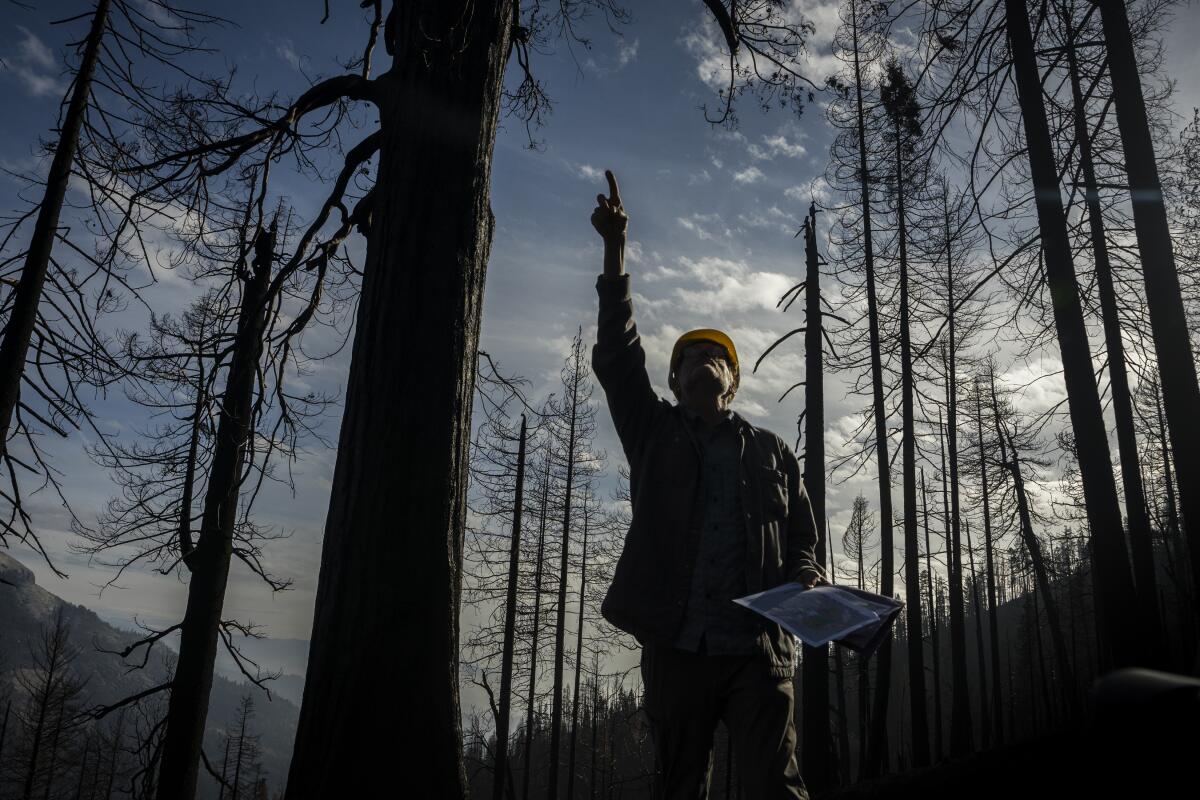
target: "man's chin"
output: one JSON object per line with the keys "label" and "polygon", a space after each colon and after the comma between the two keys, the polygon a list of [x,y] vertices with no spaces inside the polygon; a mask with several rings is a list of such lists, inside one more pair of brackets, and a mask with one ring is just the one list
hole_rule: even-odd
{"label": "man's chin", "polygon": [[712,376],[706,376],[702,375],[693,380],[685,387],[687,396],[700,398],[717,397],[723,393],[724,388],[719,380]]}

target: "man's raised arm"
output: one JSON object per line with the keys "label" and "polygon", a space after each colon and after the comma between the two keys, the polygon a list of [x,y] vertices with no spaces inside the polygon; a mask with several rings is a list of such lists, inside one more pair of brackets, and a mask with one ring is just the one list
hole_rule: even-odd
{"label": "man's raised arm", "polygon": [[645,357],[633,317],[628,275],[624,272],[624,253],[628,217],[624,211],[615,177],[611,171],[606,171],[610,196],[598,195],[591,222],[604,241],[604,272],[598,279],[599,310],[597,342],[593,349],[593,369],[605,392],[614,424],[630,464],[634,464],[658,413],[660,402],[651,387],[645,367]]}

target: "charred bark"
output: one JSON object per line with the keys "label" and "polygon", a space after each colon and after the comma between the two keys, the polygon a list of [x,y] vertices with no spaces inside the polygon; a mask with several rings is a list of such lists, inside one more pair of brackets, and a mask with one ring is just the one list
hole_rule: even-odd
{"label": "charred bark", "polygon": [[[803,481],[809,497],[817,530],[815,556],[818,564],[825,564],[826,553],[823,360],[823,313],[821,307],[820,269],[821,261],[817,248],[815,224],[817,210],[813,204],[804,223],[805,260],[806,266],[805,291],[805,422]],[[804,645],[802,660],[802,688],[803,726],[801,768],[806,782],[817,792],[830,787],[832,758],[829,717],[828,645],[813,647]]]}
{"label": "charred bark", "polygon": [[253,401],[268,314],[267,292],[274,258],[275,228],[258,232],[254,244],[254,256],[250,269],[242,278],[243,285],[240,310],[205,494],[199,539],[185,560],[191,575],[176,667],[172,681],[164,734],[156,797],[160,800],[188,800],[195,796],[224,599],[233,547],[247,442],[253,434]]}
{"label": "charred bark", "polygon": [[1142,643],[1150,655],[1146,665],[1163,668],[1166,658],[1163,623],[1159,610],[1151,528],[1139,461],[1132,400],[1127,373],[1125,353],[1098,186],[1093,162],[1091,141],[1069,15],[1063,17],[1069,42],[1066,51],[1072,95],[1074,131],[1084,185],[1097,289],[1099,295],[1108,363],[1108,371],[1132,556]]}
{"label": "charred bark", "polygon": [[[1190,546],[1193,586],[1200,585],[1200,473],[1200,393],[1160,179],[1124,0],[1098,0],[1120,133],[1122,140],[1131,201],[1153,337],[1176,470],[1179,476],[1182,517]],[[1132,653],[1117,658],[1119,664],[1132,660]]]}
{"label": "charred bark", "polygon": [[22,272],[14,291],[0,349],[0,456],[7,454],[7,444],[14,411],[19,401],[21,382],[29,346],[36,321],[73,162],[108,19],[110,0],[99,0],[94,13],[81,64],[73,82],[73,90],[46,180],[46,188],[38,213]]}
{"label": "charred bark", "polygon": [[500,695],[500,705],[496,739],[495,773],[493,779],[493,800],[502,800],[504,786],[509,782],[508,755],[509,725],[511,710],[513,656],[517,610],[517,585],[519,573],[519,554],[523,506],[527,425],[526,416],[522,414],[518,453],[509,564]]}
{"label": "charred bark", "polygon": [[[1047,121],[1026,4],[1026,0],[1005,0],[1006,23],[1033,184],[1047,282],[1051,297],[1086,508],[1096,550],[1098,595],[1101,602],[1101,626],[1110,646],[1114,666],[1128,666],[1138,662],[1136,602],[1107,439],[1084,320]],[[1200,396],[1194,393],[1192,425],[1197,423],[1194,407],[1200,403]],[[1192,387],[1196,380],[1187,350]]]}
{"label": "charred bark", "polygon": [[[459,616],[470,423],[484,278],[494,222],[489,206],[492,155],[514,16],[512,0],[486,5],[427,1],[394,4],[384,32],[393,66],[376,79],[381,139],[353,351],[324,541],[305,691],[287,786],[288,799],[369,794],[376,790],[377,765],[388,762],[398,774],[422,775],[429,796],[466,797],[459,698]],[[420,686],[420,692],[379,692],[379,675],[401,686]],[[414,343],[420,343],[420,363],[438,366],[414,381]],[[395,726],[398,719],[421,719],[420,726]],[[379,729],[395,730],[396,737],[377,736]]]}

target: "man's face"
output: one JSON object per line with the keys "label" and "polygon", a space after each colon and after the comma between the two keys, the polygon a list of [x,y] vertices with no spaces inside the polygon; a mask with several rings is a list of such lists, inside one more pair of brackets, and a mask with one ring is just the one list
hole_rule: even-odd
{"label": "man's face", "polygon": [[687,346],[681,355],[677,370],[677,378],[683,395],[715,395],[723,398],[732,386],[734,381],[732,367],[725,348],[716,343],[701,341]]}

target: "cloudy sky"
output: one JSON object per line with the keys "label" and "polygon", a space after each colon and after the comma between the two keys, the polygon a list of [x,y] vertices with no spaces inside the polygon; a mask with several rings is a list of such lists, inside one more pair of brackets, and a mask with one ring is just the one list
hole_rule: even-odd
{"label": "cloudy sky", "polygon": [[[711,128],[698,107],[715,102],[719,41],[699,0],[634,4],[634,21],[614,34],[596,18],[582,25],[593,46],[559,46],[556,53],[536,56],[534,67],[554,101],[554,111],[536,135],[544,146],[530,151],[523,125],[506,123],[496,142],[492,197],[497,226],[487,281],[482,342],[504,367],[530,378],[537,396],[552,390],[572,336],[579,326],[594,341],[596,276],[601,270],[601,245],[588,221],[607,168],[616,171],[630,218],[627,269],[634,277],[635,307],[654,387],[666,396],[666,358],[678,333],[696,327],[718,327],[730,332],[745,362],[753,362],[776,337],[802,323],[799,302],[786,317],[775,308],[778,298],[803,272],[799,241],[792,238],[811,199],[821,200],[830,131],[818,103],[799,116],[779,108],[763,115],[752,101],[743,103],[737,132]],[[210,35],[214,71],[236,66],[243,80],[292,96],[360,50],[367,26],[355,3],[335,3],[332,19],[321,26],[321,1],[205,2],[205,8],[237,23]],[[270,569],[295,581],[293,590],[274,595],[236,562],[227,599],[227,614],[260,623],[272,638],[308,639],[334,453],[313,444],[295,465],[296,494],[275,488],[258,502],[258,520],[291,532],[292,538],[269,546],[265,556]],[[0,98],[0,166],[15,172],[38,171],[37,143],[50,132],[63,91],[64,44],[84,32],[79,23],[51,27],[48,20],[75,15],[85,4],[54,0],[32,10],[6,3],[0,34]],[[69,578],[56,578],[26,550],[14,550],[49,590],[115,621],[175,621],[182,613],[186,588],[177,578],[132,571],[100,594],[111,573],[71,553],[65,516],[52,498],[39,495],[31,505],[44,542]],[[772,355],[756,375],[745,370],[735,409],[793,442],[801,394],[776,402],[783,389],[803,378],[799,336]],[[114,490],[108,477],[82,450],[88,438],[81,433],[53,448],[76,512],[87,521]],[[1200,22],[1195,6],[1183,5],[1167,32],[1168,64],[1176,77],[1200,74],[1200,58],[1193,44]],[[837,4],[797,0],[816,27],[809,70],[817,83],[838,66],[830,51]],[[827,389],[827,442],[839,449],[860,418],[861,404],[835,375]],[[841,534],[853,496],[871,481],[869,475],[830,487],[832,531]],[[140,413],[119,395],[96,400],[114,430],[135,436]],[[160,310],[179,309],[187,287],[176,277],[160,273],[146,297]],[[315,388],[338,392],[344,384],[349,349],[319,366],[309,381]],[[324,189],[293,178],[281,184],[301,213],[313,210]],[[20,181],[0,174],[0,206],[5,214],[19,208]],[[1180,114],[1200,102],[1196,81],[1182,80],[1175,99]],[[620,451],[606,413],[601,412],[599,446],[616,458]],[[1039,387],[1030,405],[1043,406],[1062,396],[1053,379]],[[336,441],[337,412],[324,423],[326,436]]]}

